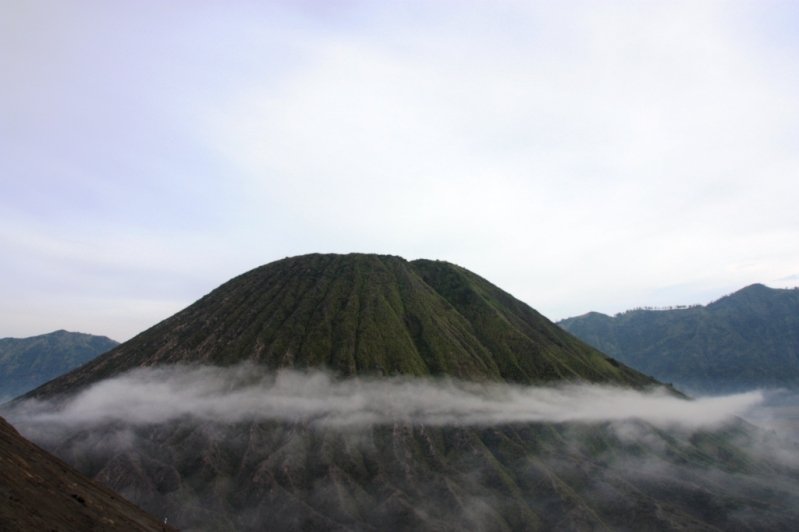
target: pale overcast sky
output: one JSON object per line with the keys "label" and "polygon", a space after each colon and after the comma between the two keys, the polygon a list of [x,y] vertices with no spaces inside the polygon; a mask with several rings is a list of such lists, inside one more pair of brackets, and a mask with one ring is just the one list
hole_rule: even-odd
{"label": "pale overcast sky", "polygon": [[447,260],[477,272],[554,320],[594,310],[611,313],[636,306],[703,303],[754,282],[786,287],[799,282],[799,1],[574,2],[458,1],[123,1],[1,1],[0,7],[0,337],[34,335],[62,328],[126,339],[176,312],[236,274],[283,257],[313,252],[373,252]]}

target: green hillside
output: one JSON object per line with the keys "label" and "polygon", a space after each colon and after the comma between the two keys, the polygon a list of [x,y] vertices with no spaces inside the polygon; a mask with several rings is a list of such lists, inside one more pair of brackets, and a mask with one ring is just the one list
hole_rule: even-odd
{"label": "green hillside", "polygon": [[470,380],[503,380],[527,384],[565,380],[599,382],[646,386],[654,381],[616,362],[568,334],[534,310],[473,273],[449,263],[423,260],[411,262],[392,256],[355,254],[347,255],[309,255],[281,260],[255,269],[229,281],[184,310],[144,332],[81,369],[36,391],[39,396],[77,387],[133,367],[183,362],[229,365],[247,360],[275,368],[325,367],[341,375],[373,375],[450,376]]}
{"label": "green hillside", "polygon": [[610,317],[596,312],[560,321],[559,325],[579,338],[642,372],[687,391],[701,393],[724,392],[762,387],[780,387],[799,388],[799,289],[773,289],[757,283],[707,305],[667,310],[633,310]]}

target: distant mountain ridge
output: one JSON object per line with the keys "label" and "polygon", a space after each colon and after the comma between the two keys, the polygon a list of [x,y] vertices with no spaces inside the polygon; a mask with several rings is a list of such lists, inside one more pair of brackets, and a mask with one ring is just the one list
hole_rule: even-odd
{"label": "distant mountain ridge", "polygon": [[799,389],[799,289],[774,289],[761,284],[753,284],[704,306],[695,305],[667,310],[637,309],[610,316],[594,312],[560,321],[559,325],[577,337],[642,372],[689,392],[702,393],[728,392],[761,387],[785,387]]}
{"label": "distant mountain ridge", "polygon": [[0,338],[0,400],[13,398],[76,368],[118,345],[118,342],[104,336],[58,330],[51,333],[25,338]]}

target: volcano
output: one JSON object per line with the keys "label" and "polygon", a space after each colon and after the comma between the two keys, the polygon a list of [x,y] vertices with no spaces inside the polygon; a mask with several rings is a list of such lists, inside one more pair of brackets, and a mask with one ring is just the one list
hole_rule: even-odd
{"label": "volcano", "polygon": [[[312,415],[263,417],[258,409],[279,409],[293,392],[292,404],[317,412],[331,404],[363,403],[364,389],[386,389],[381,405],[411,401],[417,389],[437,399],[453,380],[463,387],[508,386],[503,398],[532,387],[591,386],[591,390],[649,390],[659,384],[581,342],[520,301],[468,270],[445,262],[362,254],[301,256],[274,262],[232,279],[182,311],[78,369],[36,389],[17,403],[20,430],[89,476],[108,485],[155,515],[164,515],[181,528],[211,530],[486,530],[799,529],[799,472],[753,453],[759,434],[739,421],[708,429],[688,430],[650,425],[646,420],[574,422],[521,421],[457,422],[457,415],[442,423],[421,422],[411,407],[398,417],[367,421],[355,426],[330,426]],[[140,407],[129,420],[103,410],[103,405],[116,399],[120,410],[162,396],[164,370],[174,391],[197,390],[190,400],[201,403],[204,416],[196,416],[185,394],[174,394],[144,415]],[[258,403],[249,391],[271,381],[247,375],[290,370],[304,375]],[[318,387],[317,370],[334,382],[350,383],[351,397],[307,395],[307,389]],[[26,422],[24,413],[29,405],[57,409],[38,426]],[[251,416],[223,408],[232,395],[248,406]],[[236,376],[208,382],[186,377],[210,371]],[[99,411],[107,412],[90,423],[86,420]]]}
{"label": "volcano", "polygon": [[315,254],[281,260],[253,270],[227,282],[186,309],[146,331],[89,364],[36,390],[32,396],[46,396],[80,387],[134,367],[181,363],[228,365],[247,360],[271,368],[325,367],[342,376],[371,375],[449,376],[471,380],[499,380],[529,384],[565,380],[576,380],[640,386],[653,385],[656,381],[630,369],[571,336],[525,304],[475,274],[450,263],[425,260],[407,261],[399,257],[362,254],[338,255]]}

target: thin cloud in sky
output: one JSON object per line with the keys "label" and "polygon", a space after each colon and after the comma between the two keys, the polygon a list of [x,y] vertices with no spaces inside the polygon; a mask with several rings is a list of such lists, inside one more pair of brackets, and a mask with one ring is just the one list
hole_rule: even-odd
{"label": "thin cloud in sky", "polygon": [[[81,306],[80,293],[102,296],[106,286],[127,287],[107,294],[107,308],[150,301],[151,314],[133,323],[112,312],[87,313],[82,329],[124,339],[180,308],[235,274],[283,256],[309,252],[371,251],[450,260],[477,272],[554,319],[593,310],[612,312],[635,306],[702,302],[750,283],[794,276],[799,253],[789,245],[799,239],[799,213],[793,204],[799,192],[797,43],[786,20],[799,20],[798,10],[781,3],[724,2],[612,3],[580,2],[506,2],[314,3],[116,2],[112,4],[35,2],[0,7],[0,53],[7,67],[0,76],[8,96],[0,105],[0,207],[4,210],[0,239],[9,257],[0,271],[12,287],[66,286],[55,307]],[[64,313],[52,311],[54,299],[17,296],[5,299],[3,335],[30,335],[63,326]]]}

